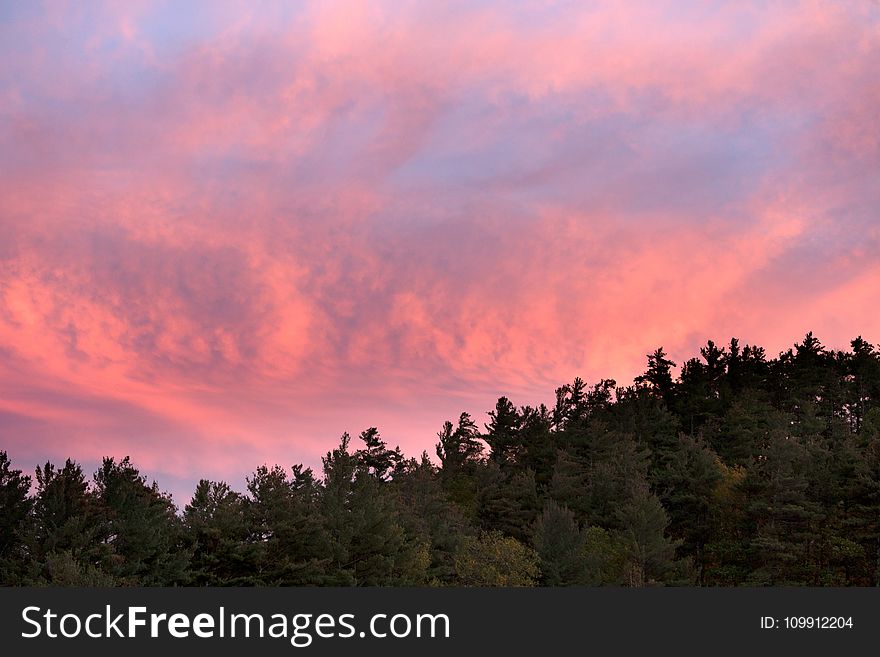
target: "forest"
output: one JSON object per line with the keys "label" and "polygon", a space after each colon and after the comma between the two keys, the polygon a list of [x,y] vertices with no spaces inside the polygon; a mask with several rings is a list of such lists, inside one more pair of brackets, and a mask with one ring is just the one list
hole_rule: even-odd
{"label": "forest", "polygon": [[321,473],[301,465],[256,467],[241,493],[222,481],[202,480],[182,511],[127,458],[107,458],[90,478],[75,461],[37,466],[33,477],[14,467],[6,452],[0,452],[0,584],[46,586],[782,586],[880,586],[880,352],[860,337],[845,351],[827,350],[811,332],[790,349],[770,359],[763,348],[732,341],[721,347],[710,341],[679,368],[661,348],[648,355],[645,372],[625,387],[608,378],[589,385],[579,378],[556,389],[554,405],[519,406],[502,396],[481,428],[467,412],[443,425],[436,437],[436,455],[407,456],[387,444],[375,427],[352,439],[347,433],[322,459]]}

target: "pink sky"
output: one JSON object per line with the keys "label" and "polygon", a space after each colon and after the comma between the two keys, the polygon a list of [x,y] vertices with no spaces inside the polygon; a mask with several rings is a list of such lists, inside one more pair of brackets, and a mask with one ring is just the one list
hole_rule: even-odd
{"label": "pink sky", "polygon": [[644,354],[662,344],[679,363],[708,339],[761,343],[773,355],[812,329],[829,347],[844,348],[856,334],[880,342],[880,4],[873,2],[648,2],[138,3],[5,3],[0,10],[0,444],[21,468],[72,455],[92,469],[102,455],[127,455],[182,502],[202,475],[243,487],[244,475],[262,463],[316,463],[342,434],[374,426],[408,453],[430,452],[441,424],[466,409],[481,420],[500,394],[519,404],[549,402],[555,387],[577,376],[629,381],[644,369]]}

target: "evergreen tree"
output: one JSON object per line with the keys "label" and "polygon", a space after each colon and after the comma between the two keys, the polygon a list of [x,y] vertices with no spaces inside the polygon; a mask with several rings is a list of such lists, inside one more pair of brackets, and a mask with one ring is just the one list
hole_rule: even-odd
{"label": "evergreen tree", "polygon": [[454,580],[454,556],[460,549],[463,537],[475,533],[459,507],[450,500],[443,490],[435,467],[428,458],[427,453],[423,453],[420,460],[411,459],[405,461],[392,482],[400,512],[400,521],[407,535],[424,549],[428,547],[429,557],[426,573],[427,583],[434,585],[451,584]]}
{"label": "evergreen tree", "polygon": [[522,447],[519,465],[522,470],[531,470],[534,474],[536,484],[539,490],[545,489],[550,483],[552,477],[558,446],[552,429],[553,423],[550,412],[543,404],[536,407],[525,406],[521,410],[521,424],[520,435]]}
{"label": "evergreen tree", "polygon": [[104,458],[101,468],[94,475],[96,497],[105,526],[106,542],[112,551],[110,572],[122,582],[133,585],[170,585],[183,582],[189,557],[184,542],[183,526],[169,495],[160,492],[156,483],[149,485],[127,456],[118,462],[111,458]]}
{"label": "evergreen tree", "polygon": [[539,559],[542,576],[541,583],[547,586],[557,586],[590,584],[588,557],[585,541],[574,515],[571,511],[550,500],[545,504],[543,512],[536,522],[534,533],[534,546]]}
{"label": "evergreen tree", "polygon": [[811,583],[816,556],[814,549],[814,538],[823,519],[816,505],[809,497],[809,452],[803,443],[791,436],[774,434],[763,457],[749,473],[743,484],[750,489],[751,504],[748,512],[755,529],[751,544],[753,570],[749,576],[750,583],[765,585],[786,585]]}
{"label": "evergreen tree", "polygon": [[27,557],[25,535],[29,525],[32,501],[28,496],[32,480],[21,471],[13,468],[5,450],[0,452],[0,582],[12,583],[22,581]]}
{"label": "evergreen tree", "polygon": [[214,482],[202,479],[197,486],[191,502],[184,509],[184,523],[191,545],[192,554],[189,579],[191,584],[215,586],[222,585],[244,585],[254,583],[253,574],[257,568],[256,552],[253,545],[249,543],[249,518],[247,502],[244,496],[234,491],[224,482]]}
{"label": "evergreen tree", "polygon": [[668,530],[670,535],[681,541],[680,552],[691,557],[700,574],[705,562],[705,548],[712,538],[712,493],[722,476],[717,455],[703,441],[687,436],[682,436],[662,471],[653,473],[654,487],[670,521]]}
{"label": "evergreen tree", "polygon": [[649,491],[647,485],[642,484],[634,487],[629,501],[618,510],[618,529],[616,533],[625,558],[625,583],[630,586],[639,587],[658,584],[674,574],[676,567],[675,553],[678,543],[669,538],[666,533],[669,522],[667,515],[658,498]]}
{"label": "evergreen tree", "polygon": [[289,477],[284,468],[277,465],[271,468],[261,465],[248,480],[249,497],[245,506],[251,543],[255,546],[254,582],[273,585],[311,585],[325,583],[328,577],[334,579],[335,573],[328,573],[329,551],[332,543],[324,525],[320,503],[321,490],[310,469],[297,466],[293,467],[293,478]]}
{"label": "evergreen tree", "polygon": [[479,496],[479,511],[478,516],[483,529],[489,531],[499,531],[507,536],[511,536],[526,544],[531,542],[532,525],[540,510],[540,505],[535,476],[531,470],[503,471],[493,462],[483,472],[483,482]]}
{"label": "evergreen tree", "polygon": [[50,463],[36,469],[37,490],[33,510],[33,521],[26,539],[30,559],[27,579],[30,584],[66,585],[83,586],[115,583],[115,579],[103,570],[111,563],[112,550],[108,543],[110,538],[105,521],[98,502],[90,490],[82,469],[78,464],[68,459],[60,470]]}
{"label": "evergreen tree", "polygon": [[468,413],[462,413],[455,428],[451,422],[447,421],[442,430],[438,435],[439,441],[436,446],[436,451],[441,463],[441,470],[454,472],[463,470],[468,466],[480,461],[483,450],[478,429]]}
{"label": "evergreen tree", "polygon": [[358,451],[357,455],[363,466],[368,472],[382,481],[386,481],[401,462],[403,458],[399,447],[390,450],[380,436],[377,428],[373,427],[361,433],[360,438],[365,444],[364,448]]}
{"label": "evergreen tree", "polygon": [[448,420],[438,434],[439,441],[436,445],[436,451],[441,463],[439,474],[441,481],[451,500],[460,506],[468,517],[475,517],[477,513],[477,490],[476,477],[477,469],[482,463],[483,448],[478,429],[468,413],[462,413],[455,428]]}
{"label": "evergreen tree", "polygon": [[408,585],[425,583],[430,560],[429,547],[406,536],[398,517],[393,498],[384,493],[389,484],[374,476],[359,463],[357,456],[348,452],[349,436],[345,434],[338,448],[328,453],[324,460],[324,489],[322,497],[322,511],[331,542],[332,570],[339,583],[362,585]]}
{"label": "evergreen tree", "polygon": [[490,459],[502,466],[518,463],[522,449],[521,439],[519,435],[522,419],[514,405],[505,397],[500,397],[497,402],[494,410],[489,412],[490,421],[486,426],[487,433],[483,436],[490,449]]}
{"label": "evergreen tree", "polygon": [[224,483],[201,480],[183,514],[129,462],[106,458],[90,486],[76,462],[37,467],[35,493],[30,495],[30,478],[13,468],[5,451],[0,456],[0,583],[47,585],[425,585],[645,585],[697,583],[703,585],[880,585],[880,353],[861,336],[850,343],[851,351],[832,351],[811,334],[773,359],[762,349],[733,339],[723,348],[710,339],[674,379],[673,364],[661,348],[649,356],[648,371],[627,388],[605,378],[590,387],[580,378],[557,389],[555,406],[516,407],[504,396],[497,401],[482,436],[467,412],[438,433],[439,467],[428,458],[406,459],[398,448],[390,449],[374,426],[359,434],[364,446],[351,452],[348,434],[324,459],[321,479],[308,468],[259,467],[247,481],[246,495]]}
{"label": "evergreen tree", "polygon": [[635,378],[635,384],[645,386],[668,404],[671,402],[674,387],[672,373],[672,368],[677,367],[674,362],[666,358],[667,354],[661,346],[652,353],[647,355],[648,365],[646,372]]}

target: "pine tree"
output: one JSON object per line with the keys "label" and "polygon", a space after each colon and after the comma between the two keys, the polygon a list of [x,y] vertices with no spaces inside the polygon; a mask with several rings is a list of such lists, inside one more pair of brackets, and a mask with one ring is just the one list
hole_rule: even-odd
{"label": "pine tree", "polygon": [[570,510],[550,500],[545,504],[543,512],[536,521],[534,532],[534,546],[539,559],[542,576],[541,583],[548,586],[582,585],[590,583],[588,558],[585,541],[574,515]]}
{"label": "pine tree", "polygon": [[183,582],[190,554],[186,549],[182,522],[169,495],[160,492],[155,481],[150,486],[127,456],[118,462],[111,458],[105,458],[100,469],[94,474],[95,493],[106,528],[107,543],[113,551],[111,573],[121,581],[133,585],[171,585]]}
{"label": "pine tree", "polygon": [[370,474],[383,481],[387,480],[403,459],[399,447],[393,450],[388,449],[385,441],[381,439],[377,428],[373,427],[360,434],[360,439],[365,443],[365,447],[357,452],[357,457]]}
{"label": "pine tree", "polygon": [[324,583],[328,577],[333,578],[335,574],[328,574],[331,540],[324,525],[320,500],[321,490],[310,469],[297,466],[293,468],[293,478],[289,477],[284,468],[276,465],[271,468],[260,466],[248,480],[249,497],[245,505],[250,541],[254,547],[255,567],[253,571],[254,582],[272,585],[311,585]]}
{"label": "pine tree", "polygon": [[348,449],[350,439],[346,433],[342,438],[339,446],[324,458],[324,488],[322,494],[322,511],[331,546],[332,568],[336,582],[358,585],[387,585],[420,584],[425,582],[430,558],[426,546],[406,536],[398,517],[392,496],[385,494],[390,485],[370,473]]}
{"label": "pine tree", "polygon": [[490,449],[490,459],[503,467],[518,462],[522,448],[521,439],[519,435],[522,419],[514,405],[505,397],[500,397],[497,402],[494,410],[489,412],[490,421],[486,426],[486,433],[483,437]]}
{"label": "pine tree", "polygon": [[675,553],[678,543],[669,538],[666,533],[669,522],[667,515],[658,498],[649,491],[646,484],[635,485],[628,502],[618,510],[618,528],[616,533],[625,557],[625,583],[630,586],[637,587],[659,584],[674,574],[676,567]]}
{"label": "pine tree", "polygon": [[454,556],[459,550],[464,537],[475,532],[458,506],[451,502],[441,486],[436,467],[424,452],[419,460],[411,459],[404,462],[392,482],[398,505],[400,522],[407,535],[424,550],[428,550],[428,562],[426,572],[427,583],[434,585],[451,584],[454,580]]}
{"label": "pine tree", "polygon": [[25,540],[25,534],[29,525],[30,515],[33,504],[29,496],[31,478],[23,474],[21,470],[13,469],[5,451],[0,451],[0,582],[10,583],[20,582],[24,575],[27,555]]}
{"label": "pine tree", "polygon": [[653,487],[670,519],[669,535],[681,540],[680,552],[692,557],[699,573],[705,562],[705,548],[712,537],[712,493],[721,478],[718,456],[701,440],[683,435],[668,459],[663,470],[652,472]]}
{"label": "pine tree", "polygon": [[749,576],[749,583],[765,585],[784,585],[811,584],[816,558],[814,539],[822,519],[816,504],[809,496],[809,451],[801,441],[790,435],[774,434],[763,457],[749,474],[744,483],[750,491],[750,515],[755,531],[751,544],[753,570]]}
{"label": "pine tree", "polygon": [[36,469],[37,490],[33,510],[33,522],[26,536],[27,550],[31,556],[27,577],[28,583],[35,584],[86,586],[114,584],[116,580],[108,571],[111,563],[112,553],[109,543],[110,536],[98,502],[90,490],[82,469],[78,464],[68,459],[60,470],[50,463]]}
{"label": "pine tree", "polygon": [[666,358],[667,354],[661,346],[652,353],[647,355],[648,367],[645,373],[635,378],[635,384],[645,386],[668,404],[672,401],[673,387],[672,368],[677,367],[674,362]]}
{"label": "pine tree", "polygon": [[197,486],[191,502],[184,509],[184,522],[192,553],[190,567],[189,582],[194,585],[243,585],[253,583],[253,574],[256,569],[256,558],[254,546],[248,542],[249,532],[246,498],[234,491],[224,482],[214,482],[202,479]]}
{"label": "pine tree", "polygon": [[436,452],[441,462],[441,470],[453,472],[460,471],[471,465],[480,461],[483,450],[478,429],[468,413],[462,413],[455,428],[451,422],[447,421],[442,430],[438,434],[439,441],[436,446]]}
{"label": "pine tree", "polygon": [[436,451],[441,463],[439,475],[444,488],[452,501],[458,505],[468,517],[475,517],[477,513],[477,469],[481,466],[483,449],[478,429],[468,413],[462,413],[456,428],[448,420],[438,434],[439,441],[436,445]]}
{"label": "pine tree", "polygon": [[479,506],[478,517],[482,528],[487,531],[499,531],[505,535],[511,536],[524,543],[530,543],[532,526],[540,510],[540,505],[535,476],[531,470],[501,470],[498,465],[493,463],[483,470],[479,498]]}

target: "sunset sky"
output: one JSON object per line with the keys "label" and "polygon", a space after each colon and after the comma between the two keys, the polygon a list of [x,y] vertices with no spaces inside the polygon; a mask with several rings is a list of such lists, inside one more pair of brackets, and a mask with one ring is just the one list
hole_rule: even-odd
{"label": "sunset sky", "polygon": [[880,4],[872,0],[781,2],[474,2],[0,2],[0,446],[22,470],[72,455],[92,471],[102,455],[127,456],[183,504],[200,476],[226,480],[242,490],[245,476],[261,463],[316,465],[343,433],[377,426],[388,442],[413,455],[432,448],[443,421],[469,410],[480,423],[502,393],[518,404],[551,402],[554,388],[574,378],[630,380],[644,370],[645,354],[662,344],[679,364],[709,338],[761,344],[773,356],[812,329],[828,347],[845,348],[856,334],[880,342]]}

